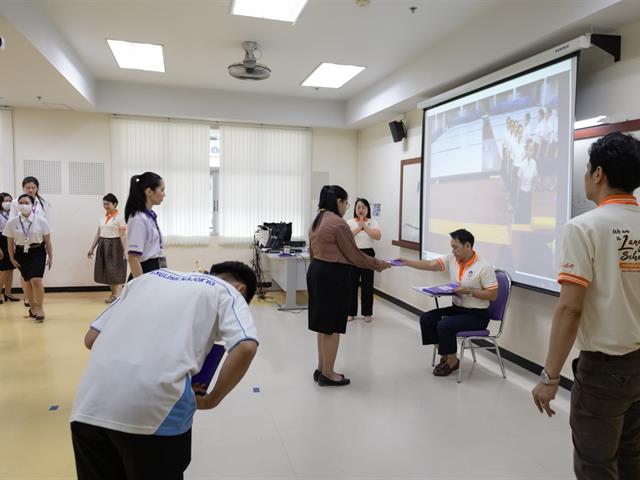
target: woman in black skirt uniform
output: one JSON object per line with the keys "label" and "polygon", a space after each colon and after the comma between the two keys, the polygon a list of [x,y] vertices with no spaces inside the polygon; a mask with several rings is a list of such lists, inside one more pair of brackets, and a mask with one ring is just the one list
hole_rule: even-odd
{"label": "woman in black skirt uniform", "polygon": [[52,255],[51,230],[47,221],[43,216],[34,214],[33,209],[35,198],[27,194],[22,194],[18,199],[18,215],[7,222],[3,233],[8,239],[8,251],[12,264],[19,269],[24,281],[25,293],[30,302],[29,316],[41,323],[45,318],[43,309],[44,295],[44,288],[42,280],[46,264],[50,271],[52,264]]}
{"label": "woman in black skirt uniform", "polygon": [[140,175],[135,175],[131,178],[129,195],[125,207],[125,220],[127,224],[127,249],[129,265],[131,272],[129,279],[136,278],[141,275],[167,266],[164,254],[164,244],[162,234],[159,227],[156,214],[153,210],[153,206],[160,205],[165,197],[165,182],[159,175],[153,172],[146,172]]}
{"label": "woman in black skirt uniform", "polygon": [[0,194],[0,289],[3,289],[0,293],[0,305],[5,301],[20,301],[11,295],[11,291],[13,282],[13,271],[15,267],[11,263],[8,251],[7,242],[7,238],[2,233],[6,225],[10,218],[10,213],[12,198],[10,194],[4,192]]}
{"label": "woman in black skirt uniform", "polygon": [[309,252],[312,260],[307,273],[307,284],[309,299],[309,329],[317,333],[318,351],[318,367],[314,373],[314,379],[322,386],[342,386],[350,383],[349,379],[333,371],[339,343],[339,335],[345,333],[348,313],[350,293],[350,269],[352,265],[365,269],[372,269],[380,272],[390,267],[388,263],[366,255],[358,249],[351,230],[343,217],[349,207],[348,194],[343,188],[337,185],[326,185],[321,189],[318,213],[309,232]]}

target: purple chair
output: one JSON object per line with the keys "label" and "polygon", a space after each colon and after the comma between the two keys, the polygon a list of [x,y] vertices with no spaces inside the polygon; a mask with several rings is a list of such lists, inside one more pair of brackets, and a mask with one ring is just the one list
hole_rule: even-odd
{"label": "purple chair", "polygon": [[[505,314],[509,301],[511,289],[511,279],[508,273],[497,268],[495,272],[498,283],[498,295],[496,300],[492,301],[488,307],[490,320],[500,322],[499,331],[493,336],[488,329],[476,331],[462,331],[457,333],[457,338],[462,340],[460,352],[460,365],[458,371],[458,383],[460,383],[462,378],[462,371],[465,349],[470,347],[474,363],[476,360],[475,349],[495,349],[496,355],[502,372],[503,378],[506,378],[506,373],[497,340],[501,335],[503,331],[505,320]],[[484,346],[479,346],[473,343],[474,340],[484,340],[492,343],[494,345]],[[437,345],[434,345],[433,358],[432,364],[435,364],[435,360]]]}

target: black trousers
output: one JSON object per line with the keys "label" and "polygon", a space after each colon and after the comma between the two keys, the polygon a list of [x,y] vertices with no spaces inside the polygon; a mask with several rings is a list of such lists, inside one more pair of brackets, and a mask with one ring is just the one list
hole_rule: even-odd
{"label": "black trousers", "polygon": [[432,310],[424,313],[420,318],[420,322],[422,337],[422,345],[428,345],[437,344],[439,355],[447,355],[456,353],[457,349],[457,341],[456,334],[461,331],[473,331],[486,329],[489,322],[489,314],[487,309],[476,309],[459,307],[454,305],[453,306]]}
{"label": "black trousers", "polygon": [[78,480],[183,480],[183,474],[191,461],[191,430],[181,435],[175,436],[140,435],[126,433],[77,422],[71,422],[71,430]]}
{"label": "black trousers", "polygon": [[574,382],[571,392],[570,422],[574,449],[574,472],[578,480],[640,480],[640,349],[621,356],[613,356],[595,352],[581,352],[579,359],[574,360]]}
{"label": "black trousers", "polygon": [[[358,289],[361,288],[361,314],[364,316],[372,316],[373,300],[374,270],[362,269],[352,265],[350,275],[350,293],[349,316],[356,316],[358,311]],[[361,249],[362,253],[375,258],[375,251],[372,249]]]}

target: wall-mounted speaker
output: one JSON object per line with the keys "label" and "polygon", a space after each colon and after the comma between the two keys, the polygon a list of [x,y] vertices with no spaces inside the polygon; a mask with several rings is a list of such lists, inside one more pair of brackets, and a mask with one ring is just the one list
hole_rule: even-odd
{"label": "wall-mounted speaker", "polygon": [[400,141],[405,138],[406,138],[407,134],[405,123],[401,121],[393,121],[389,122],[389,126],[392,137],[394,143]]}

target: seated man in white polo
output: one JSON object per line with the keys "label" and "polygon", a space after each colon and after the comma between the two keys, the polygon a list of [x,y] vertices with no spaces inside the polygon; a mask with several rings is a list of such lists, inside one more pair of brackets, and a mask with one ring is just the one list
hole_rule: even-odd
{"label": "seated man in white polo", "polygon": [[[255,273],[242,262],[224,262],[212,266],[210,275],[195,273],[180,273],[162,269],[140,276],[127,284],[121,296],[94,321],[85,338],[85,344],[92,352],[78,389],[70,420],[78,480],[144,479],[163,480],[182,479],[191,457],[191,426],[195,409],[214,409],[244,376],[256,353],[258,343],[255,326],[248,305],[255,293],[257,284]],[[205,358],[216,341],[224,341],[229,355],[220,370],[218,379],[210,393],[195,397],[190,378],[202,368]]]}
{"label": "seated man in white polo", "polygon": [[494,268],[479,257],[473,249],[475,239],[471,233],[463,228],[450,233],[452,253],[446,257],[438,258],[434,260],[417,260],[399,259],[404,265],[423,270],[449,272],[451,281],[458,284],[451,306],[432,310],[424,313],[420,318],[423,345],[438,345],[438,352],[441,356],[440,363],[432,370],[435,376],[447,376],[459,368],[459,361],[456,354],[457,348],[456,334],[461,331],[472,331],[485,329],[490,321],[488,311],[489,303],[497,298],[498,286]]}

